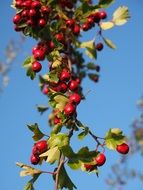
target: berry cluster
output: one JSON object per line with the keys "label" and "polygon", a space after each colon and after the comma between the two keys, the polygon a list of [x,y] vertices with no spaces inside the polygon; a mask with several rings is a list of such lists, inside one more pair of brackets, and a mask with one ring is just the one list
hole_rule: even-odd
{"label": "berry cluster", "polygon": [[40,140],[42,141],[38,141],[38,142],[34,144],[32,151],[32,154],[30,158],[31,164],[36,165],[40,162],[40,158],[39,155],[43,153],[48,149],[47,142],[46,140]]}
{"label": "berry cluster", "polygon": [[[15,5],[16,8],[21,10],[20,12],[16,14],[13,18],[13,22],[15,25],[15,30],[18,31],[25,31],[23,30],[27,27],[25,26],[31,26],[29,27],[36,28],[38,30],[39,30],[45,26],[47,24],[49,15],[51,11],[51,9],[47,6],[42,5],[40,1],[38,0],[32,1],[34,0],[16,0]],[[20,27],[23,26],[25,27]]]}

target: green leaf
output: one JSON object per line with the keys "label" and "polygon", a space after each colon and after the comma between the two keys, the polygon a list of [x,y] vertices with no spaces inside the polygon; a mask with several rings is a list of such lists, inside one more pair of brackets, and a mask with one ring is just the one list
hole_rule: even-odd
{"label": "green leaf", "polygon": [[88,41],[80,43],[79,47],[82,48],[86,48],[85,54],[86,53],[92,60],[93,58],[96,59],[97,57],[96,49],[95,45],[94,40],[90,40],[92,41]]}
{"label": "green leaf", "polygon": [[65,146],[69,144],[69,139],[68,135],[63,133],[58,133],[60,134],[52,134],[48,141],[48,144],[50,148],[52,148],[56,146],[58,146],[58,148],[63,148],[61,147]]}
{"label": "green leaf", "polygon": [[92,161],[93,158],[97,156],[99,152],[95,151],[89,151],[88,147],[85,147],[81,148],[78,152],[76,156],[78,159],[79,160],[81,160],[83,162],[88,162]]}
{"label": "green leaf", "polygon": [[84,131],[79,134],[78,133],[78,138],[79,140],[83,140],[87,135],[89,131],[89,129],[90,128],[86,127],[85,126]]}
{"label": "green leaf", "polygon": [[104,38],[103,39],[107,46],[111,48],[112,49],[116,49],[116,47],[110,39]]}
{"label": "green leaf", "polygon": [[67,164],[71,169],[76,170],[80,169],[81,167],[81,162],[79,160],[75,160],[69,159],[68,163]]}
{"label": "green leaf", "polygon": [[29,182],[28,182],[24,188],[24,190],[34,190],[34,188],[33,183]]}
{"label": "green leaf", "polygon": [[119,7],[113,14],[113,17],[112,21],[113,21],[115,25],[122,25],[126,23],[130,17],[128,7],[124,6]]}
{"label": "green leaf", "polygon": [[98,65],[94,65],[96,64],[92,62],[89,62],[86,67],[91,70],[96,70],[97,66]]}
{"label": "green leaf", "polygon": [[29,125],[27,125],[30,130],[35,134],[32,136],[33,140],[37,141],[43,138],[44,136],[45,135],[41,132],[37,123]]}
{"label": "green leaf", "polygon": [[59,173],[59,185],[58,183],[59,189],[67,188],[66,189],[70,190],[77,189],[76,187],[71,180],[68,175],[66,171],[64,166],[63,165]]}
{"label": "green leaf", "polygon": [[39,111],[41,115],[50,108],[48,106],[38,105],[37,106],[38,113]]}
{"label": "green leaf", "polygon": [[105,141],[107,148],[114,150],[116,149],[117,145],[119,145],[123,143],[125,143],[125,136],[123,135],[121,130],[117,128],[112,128],[114,129],[110,129],[106,134],[105,137]]}
{"label": "green leaf", "polygon": [[69,100],[66,96],[58,94],[58,95],[55,96],[54,99],[56,103],[56,108],[60,110],[61,111],[63,111],[66,105],[69,101]]}
{"label": "green leaf", "polygon": [[99,0],[98,6],[99,4],[100,8],[107,8],[108,7],[116,1],[114,0]]}
{"label": "green leaf", "polygon": [[29,56],[31,57],[26,57],[28,58],[24,61],[23,66],[27,71],[26,75],[27,73],[27,77],[28,75],[31,79],[32,80],[36,77],[36,73],[34,71],[33,73],[32,67],[33,57]]}
{"label": "green leaf", "polygon": [[88,75],[89,79],[96,83],[97,82],[99,81],[99,75],[97,74],[89,73]]}
{"label": "green leaf", "polygon": [[102,22],[101,21],[100,26],[103,30],[107,30],[110,29],[114,27],[114,23],[109,21],[107,22]]}
{"label": "green leaf", "polygon": [[47,158],[46,162],[50,162],[48,163],[52,164],[59,159],[60,155],[60,151],[57,146],[50,148],[49,150],[40,155],[40,157],[47,157]]}

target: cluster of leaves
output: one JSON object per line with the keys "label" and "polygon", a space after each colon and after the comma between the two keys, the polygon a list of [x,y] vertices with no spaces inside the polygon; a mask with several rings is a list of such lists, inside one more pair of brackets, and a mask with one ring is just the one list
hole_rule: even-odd
{"label": "cluster of leaves", "polygon": [[[81,53],[81,49],[85,49],[85,52],[90,59],[97,59],[96,37],[85,42],[81,42],[79,37],[81,37],[85,30],[81,30],[83,25],[88,17],[100,11],[100,9],[107,8],[115,1],[113,0],[99,0],[98,4],[94,5],[89,1],[78,0],[72,1],[56,0],[58,1],[50,0],[51,1],[41,0],[40,5],[36,6],[36,10],[41,17],[41,6],[48,8],[48,15],[46,15],[44,26],[32,25],[28,25],[26,21],[21,16],[27,5],[24,4],[21,8],[17,8],[18,0],[13,2],[12,6],[16,9],[19,21],[17,21],[17,17],[13,19],[18,28],[24,35],[29,36],[39,41],[35,49],[42,51],[42,57],[33,50],[33,55],[27,58],[26,59],[23,65],[27,70],[27,74],[31,79],[35,79],[37,73],[33,68],[33,63],[47,59],[49,61],[49,65],[45,74],[39,76],[40,82],[40,88],[43,93],[46,94],[49,100],[49,105],[45,106],[37,106],[38,111],[42,114],[51,107],[52,111],[49,117],[49,126],[51,127],[51,131],[50,135],[44,134],[40,129],[37,123],[28,125],[28,127],[33,133],[33,140],[36,141],[34,145],[36,149],[36,143],[46,137],[47,149],[42,152],[36,153],[36,158],[38,158],[37,164],[41,164],[45,161],[52,165],[58,164],[57,165],[53,172],[47,172],[36,169],[21,163],[16,164],[26,171],[21,172],[21,176],[30,175],[33,177],[26,185],[25,190],[34,190],[33,184],[38,178],[41,173],[51,173],[55,182],[56,190],[65,188],[72,190],[76,187],[71,180],[68,175],[65,168],[66,164],[74,170],[80,169],[84,171],[95,172],[98,176],[98,168],[97,161],[94,159],[101,153],[97,150],[99,146],[115,150],[117,146],[125,142],[125,137],[120,129],[110,129],[103,139],[93,134],[89,128],[81,123],[77,118],[76,107],[80,103],[80,99],[85,99],[81,84],[84,77],[87,76],[94,82],[98,82],[100,67],[92,61],[85,63],[83,54]],[[97,38],[100,37],[106,45],[113,49],[117,48],[111,41],[103,36],[103,30],[107,30],[117,25],[121,25],[127,22],[129,18],[128,8],[123,6],[118,8],[113,14],[113,18],[109,21],[96,23],[97,28]],[[74,133],[79,131],[77,139],[82,140],[88,135],[92,137],[95,142],[95,149],[91,150],[86,146],[75,152],[71,146],[70,141]],[[67,25],[67,21],[74,21],[76,26],[80,27],[81,31],[75,32],[71,26]],[[68,78],[62,80],[61,74],[64,70]],[[96,166],[91,170],[87,170],[85,164]],[[79,99],[70,100],[71,96],[76,93]],[[64,85],[64,89],[60,86],[62,82]],[[35,1],[31,1],[32,4]],[[52,42],[52,48],[50,45]],[[47,90],[45,92],[45,86]]]}

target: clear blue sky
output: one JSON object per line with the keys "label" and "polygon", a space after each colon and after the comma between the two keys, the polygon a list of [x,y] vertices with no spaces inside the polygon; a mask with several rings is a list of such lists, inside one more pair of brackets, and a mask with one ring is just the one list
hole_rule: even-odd
{"label": "clear blue sky", "polygon": [[[131,132],[129,125],[139,114],[136,108],[136,101],[139,99],[143,92],[143,7],[143,1],[141,0],[124,1],[118,0],[109,10],[109,16],[111,12],[120,5],[125,5],[129,7],[130,13],[132,18],[125,26],[119,27],[104,33],[106,37],[111,38],[118,47],[116,51],[113,51],[108,48],[106,48],[99,54],[97,62],[101,67],[100,76],[101,74],[100,82],[94,85],[93,83],[87,80],[83,83],[85,84],[84,92],[91,90],[87,97],[87,100],[80,105],[78,111],[79,119],[91,127],[93,131],[100,136],[104,136],[105,132],[110,128],[118,127],[123,129],[125,133],[129,136]],[[28,177],[20,179],[19,174],[20,169],[15,166],[15,162],[18,161],[29,164],[29,158],[33,144],[31,137],[31,134],[26,127],[26,124],[35,122],[39,123],[44,131],[49,131],[47,124],[47,114],[41,117],[35,108],[35,104],[46,104],[47,102],[46,98],[40,93],[37,80],[33,82],[25,76],[25,71],[21,66],[26,56],[26,53],[31,54],[31,49],[34,43],[30,38],[25,43],[22,51],[17,58],[9,74],[10,78],[10,82],[4,93],[0,97],[0,116],[1,136],[0,141],[1,147],[0,170],[0,189],[5,190],[13,189],[17,190],[21,190],[29,178]],[[106,190],[107,188],[104,182],[105,178],[109,172],[111,164],[119,159],[119,154],[107,150],[107,164],[100,169],[100,177],[98,178],[93,174],[89,175],[80,171],[74,171],[68,170],[72,178],[79,190],[94,189],[99,189]],[[10,6],[11,2],[10,0],[6,0],[1,2],[0,11],[0,21],[1,25],[0,34],[1,38],[0,43],[0,55],[3,60],[4,58],[4,50],[10,39],[18,39],[18,34],[13,29],[13,25],[11,21],[15,11]],[[35,186],[37,190],[53,190],[53,182],[51,176],[41,176]],[[133,189],[140,190],[141,188],[139,181],[134,181],[128,185],[125,189]],[[141,158],[137,158],[129,164],[139,169],[142,164]],[[87,138],[83,143],[93,147],[93,140]],[[80,141],[77,145],[77,139],[75,137],[73,144],[79,147],[83,144]],[[50,167],[45,164],[44,167],[50,170]]]}

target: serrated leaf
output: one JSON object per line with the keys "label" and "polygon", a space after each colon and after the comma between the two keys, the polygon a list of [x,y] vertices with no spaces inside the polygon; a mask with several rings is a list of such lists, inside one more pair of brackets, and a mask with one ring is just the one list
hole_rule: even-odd
{"label": "serrated leaf", "polygon": [[50,162],[48,163],[52,164],[59,159],[60,153],[60,152],[57,146],[56,146],[52,148],[51,148],[47,151],[39,156],[42,157],[47,157],[47,158],[46,162]]}
{"label": "serrated leaf", "polygon": [[128,7],[124,6],[119,7],[113,14],[113,17],[112,21],[113,21],[115,25],[122,25],[126,23],[130,17]]}
{"label": "serrated leaf", "polygon": [[58,185],[59,189],[61,189],[65,188],[69,190],[78,189],[76,187],[71,180],[68,175],[66,171],[64,166],[62,166],[60,171],[59,174],[59,184]]}
{"label": "serrated leaf", "polygon": [[49,107],[48,106],[38,105],[37,106],[38,113],[39,111],[41,115],[49,109]]}
{"label": "serrated leaf", "polygon": [[20,176],[23,177],[29,175],[33,176],[39,174],[43,173],[42,172],[41,170],[38,170],[32,167],[27,165],[20,162],[16,162],[16,165],[22,168],[23,170],[24,168],[24,170],[20,172]]}
{"label": "serrated leaf", "polygon": [[89,131],[89,128],[87,127],[85,127],[84,131],[79,134],[78,133],[78,138],[79,140],[83,140],[87,135]]}
{"label": "serrated leaf", "polygon": [[50,148],[52,148],[56,146],[58,146],[58,148],[61,148],[68,145],[69,143],[69,139],[68,135],[63,133],[58,133],[60,134],[52,134],[48,141],[48,144]]}
{"label": "serrated leaf", "polygon": [[61,111],[63,111],[66,105],[69,101],[69,100],[66,96],[60,95],[56,95],[54,98],[54,99],[56,103],[56,108],[60,110]]}
{"label": "serrated leaf", "polygon": [[90,40],[92,41],[88,41],[80,43],[79,47],[82,48],[86,48],[85,54],[86,53],[92,60],[93,58],[96,59],[97,55],[95,45],[94,40]]}
{"label": "serrated leaf", "polygon": [[37,123],[31,125],[27,125],[30,130],[35,134],[32,136],[33,140],[37,141],[43,138],[44,136],[45,135],[41,132]]}
{"label": "serrated leaf", "polygon": [[81,167],[81,162],[78,160],[69,160],[67,164],[71,169],[76,170],[80,169]]}
{"label": "serrated leaf", "polygon": [[116,49],[116,47],[110,39],[104,38],[103,39],[107,46],[111,48],[112,49]]}
{"label": "serrated leaf", "polygon": [[114,150],[116,149],[117,145],[119,145],[126,142],[125,137],[122,133],[121,129],[120,132],[118,128],[118,131],[115,127],[115,129],[111,129],[106,133],[105,138],[105,143],[107,147],[108,148]]}
{"label": "serrated leaf", "polygon": [[84,147],[82,148],[78,151],[78,152],[76,156],[78,159],[79,160],[81,160],[83,162],[88,162],[92,161],[93,158],[97,156],[99,152],[95,151],[89,151],[89,148],[88,147]]}
{"label": "serrated leaf", "polygon": [[98,5],[102,8],[107,8],[108,7],[116,1],[114,0],[99,0],[99,1]]}
{"label": "serrated leaf", "polygon": [[114,27],[114,23],[112,22],[102,22],[101,21],[100,26],[103,30],[107,30],[113,28]]}

